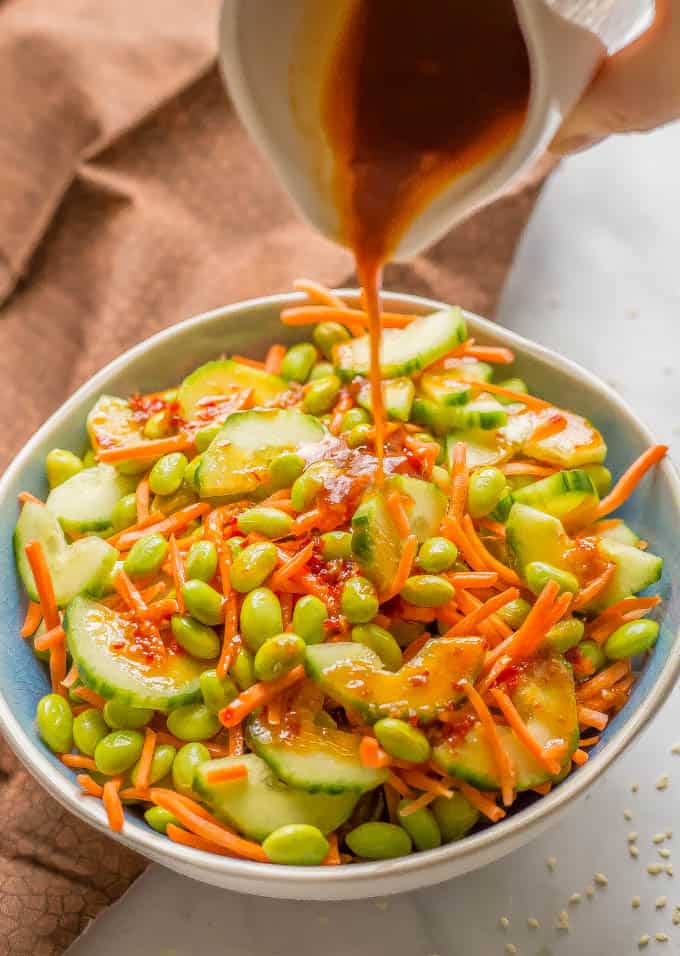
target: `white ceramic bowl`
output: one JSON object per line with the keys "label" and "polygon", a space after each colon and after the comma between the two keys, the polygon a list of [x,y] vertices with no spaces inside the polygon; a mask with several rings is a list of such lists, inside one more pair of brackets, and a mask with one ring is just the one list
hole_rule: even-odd
{"label": "white ceramic bowl", "polygon": [[[627,507],[628,519],[667,561],[662,586],[661,636],[624,710],[611,723],[589,761],[544,798],[527,799],[502,822],[442,848],[394,860],[341,867],[296,868],[267,865],[214,856],[175,844],[150,829],[132,810],[127,813],[123,833],[111,836],[155,861],[198,880],[237,891],[278,898],[334,900],[381,896],[431,885],[494,861],[541,833],[602,774],[656,712],[676,681],[680,665],[680,647],[675,641],[680,624],[680,597],[668,582],[680,579],[680,481],[667,461],[643,484]],[[15,573],[11,537],[17,514],[16,495],[21,489],[45,495],[43,460],[51,446],[83,448],[86,413],[100,394],[155,390],[172,385],[199,364],[225,351],[262,357],[271,341],[295,341],[305,333],[282,326],[277,319],[280,308],[301,301],[300,295],[284,295],[243,302],[187,320],[137,345],[94,376],[34,435],[0,481],[0,728],[29,771],[69,810],[98,829],[109,832],[102,803],[82,796],[73,776],[40,742],[32,721],[37,701],[49,688],[46,674],[18,633],[27,603]],[[477,316],[467,315],[470,332],[481,343],[509,346],[517,353],[516,372],[525,377],[537,393],[591,417],[610,441],[610,463],[618,473],[654,439],[617,394],[581,367]],[[430,311],[440,304],[411,296],[388,296],[388,307],[405,311]]]}

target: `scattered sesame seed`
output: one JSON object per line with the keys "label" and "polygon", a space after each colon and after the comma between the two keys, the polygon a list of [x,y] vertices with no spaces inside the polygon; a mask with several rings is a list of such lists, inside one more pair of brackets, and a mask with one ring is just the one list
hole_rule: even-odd
{"label": "scattered sesame seed", "polygon": [[514,944],[510,943],[505,943],[505,952],[513,956],[517,953],[517,948]]}
{"label": "scattered sesame seed", "polygon": [[673,865],[672,863],[668,863],[665,867],[665,871],[668,875],[672,877],[673,875]]}
{"label": "scattered sesame seed", "polygon": [[633,819],[633,815],[631,810],[626,808],[623,812],[623,816],[626,821],[630,821]]}
{"label": "scattered sesame seed", "polygon": [[594,882],[600,886],[604,886],[608,885],[608,879],[605,874],[599,872],[594,875]]}
{"label": "scattered sesame seed", "polygon": [[504,929],[508,929],[510,925],[510,920],[507,916],[504,916],[500,917],[499,922],[500,927]]}
{"label": "scattered sesame seed", "polygon": [[554,856],[549,856],[546,862],[548,868],[550,872],[554,872],[556,868],[557,864],[557,858]]}
{"label": "scattered sesame seed", "polygon": [[672,829],[668,829],[665,831],[665,835],[667,839],[671,839],[673,835],[673,833]]}
{"label": "scattered sesame seed", "polygon": [[662,858],[667,859],[671,856],[670,851],[666,848],[661,848],[657,851]]}
{"label": "scattered sesame seed", "polygon": [[662,872],[663,868],[661,864],[657,863],[652,863],[647,866],[647,870],[648,874],[653,875],[657,875]]}
{"label": "scattered sesame seed", "polygon": [[659,933],[655,933],[655,937],[654,937],[657,942],[669,942],[670,938],[667,934],[662,932],[657,932]]}
{"label": "scattered sesame seed", "polygon": [[639,908],[641,904],[641,900],[640,896],[634,896],[631,901],[631,906],[635,909]]}
{"label": "scattered sesame seed", "polygon": [[319,915],[317,919],[319,923],[323,925],[328,924],[330,918],[326,915]]}
{"label": "scattered sesame seed", "polygon": [[594,895],[595,891],[593,886],[591,885],[587,885],[585,891],[586,895],[588,899],[592,899]]}
{"label": "scattered sesame seed", "polygon": [[655,784],[656,789],[661,791],[667,789],[670,783],[669,778],[667,774],[662,774],[658,779]]}
{"label": "scattered sesame seed", "polygon": [[676,912],[672,915],[672,922],[674,926],[680,925],[680,913]]}
{"label": "scattered sesame seed", "polygon": [[660,909],[664,908],[667,904],[667,896],[659,896],[655,901],[655,908]]}
{"label": "scattered sesame seed", "polygon": [[650,936],[647,934],[643,934],[638,940],[638,947],[643,948],[647,946],[650,941]]}
{"label": "scattered sesame seed", "polygon": [[638,833],[635,831],[630,831],[628,834],[627,839],[628,843],[632,843],[636,842],[638,837]]}
{"label": "scattered sesame seed", "polygon": [[639,856],[639,851],[638,847],[634,844],[630,844],[632,845],[629,845],[629,853],[631,857],[636,858]]}
{"label": "scattered sesame seed", "polygon": [[665,839],[665,833],[656,833],[652,839],[653,844],[657,845],[663,843]]}
{"label": "scattered sesame seed", "polygon": [[680,743],[675,743],[671,748],[671,753],[675,755],[680,755]]}
{"label": "scattered sesame seed", "polygon": [[632,793],[636,793],[639,792],[639,785],[636,783],[631,786],[631,791]]}
{"label": "scattered sesame seed", "polygon": [[569,899],[569,904],[579,904],[582,900],[581,894],[576,892],[571,895]]}
{"label": "scattered sesame seed", "polygon": [[379,900],[374,903],[376,908],[382,911],[385,911],[389,909],[390,903],[385,900]]}
{"label": "scattered sesame seed", "polygon": [[557,923],[556,925],[558,929],[568,931],[569,929],[569,916],[566,910],[562,910],[559,914]]}
{"label": "scattered sesame seed", "polygon": [[527,924],[530,929],[538,929],[540,926],[539,920],[533,917],[529,917],[527,920]]}

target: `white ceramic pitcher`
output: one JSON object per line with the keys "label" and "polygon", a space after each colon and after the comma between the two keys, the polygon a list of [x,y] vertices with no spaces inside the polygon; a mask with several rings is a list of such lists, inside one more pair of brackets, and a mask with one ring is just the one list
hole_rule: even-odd
{"label": "white ceramic pitcher", "polygon": [[[220,63],[235,107],[253,139],[274,166],[287,191],[307,219],[327,237],[337,240],[340,226],[332,191],[333,157],[320,122],[321,96],[329,58],[353,0],[224,0],[220,29]],[[398,244],[396,258],[412,257],[474,211],[507,189],[545,151],[561,121],[582,94],[605,52],[621,48],[650,25],[654,15],[654,0],[513,0],[531,61],[531,89],[529,110],[519,138],[509,148],[459,178],[437,196],[414,219]]]}

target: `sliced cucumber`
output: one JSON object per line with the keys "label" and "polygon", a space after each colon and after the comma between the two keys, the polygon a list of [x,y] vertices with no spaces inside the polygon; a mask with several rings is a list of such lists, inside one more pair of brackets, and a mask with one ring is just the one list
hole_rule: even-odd
{"label": "sliced cucumber", "polygon": [[[534,738],[543,746],[551,742],[564,741],[567,748],[560,773],[553,777],[526,749],[509,727],[499,725],[498,732],[515,770],[517,792],[530,789],[550,780],[559,779],[560,775],[569,764],[578,745],[579,735],[574,684],[571,669],[561,657],[557,655],[530,662],[520,673],[518,679],[509,695]],[[449,774],[484,790],[499,789],[500,783],[492,751],[483,728],[477,721],[464,737],[445,742],[434,749],[433,761]]]}
{"label": "sliced cucumber", "polygon": [[348,791],[360,794],[380,786],[388,778],[387,770],[364,768],[359,756],[360,739],[358,735],[317,724],[311,714],[301,716],[291,725],[270,726],[258,715],[249,720],[247,732],[251,749],[269,765],[278,778],[288,785],[314,793],[340,794]]}
{"label": "sliced cucumber", "polygon": [[500,431],[485,431],[476,429],[474,430],[457,430],[449,432],[446,438],[446,461],[450,471],[452,467],[454,450],[457,443],[462,442],[466,445],[466,461],[469,469],[498,464],[509,458],[512,453],[512,447],[505,444],[502,439]]}
{"label": "sliced cucumber", "polygon": [[282,451],[293,451],[322,440],[326,433],[322,424],[314,417],[292,409],[273,409],[237,412],[231,415],[202,457],[196,476],[201,497],[221,497],[254,494],[266,482],[268,467],[273,458]]}
{"label": "sliced cucumber", "polygon": [[243,364],[233,360],[226,359],[207,362],[184,379],[178,391],[178,400],[183,418],[189,420],[196,418],[203,405],[210,401],[229,394],[236,389],[253,388],[254,405],[262,405],[277,397],[288,388],[288,384],[282,379],[263,370]]}
{"label": "sliced cucumber", "polygon": [[[412,379],[403,377],[384,381],[382,387],[385,412],[389,418],[405,422],[409,420],[411,409],[415,394],[415,387]],[[372,413],[371,389],[370,383],[366,382],[361,386],[357,398],[358,404]]]}
{"label": "sliced cucumber", "polygon": [[566,533],[559,519],[524,504],[515,503],[509,514],[506,527],[506,541],[509,552],[517,569],[522,573],[525,566],[534,561],[539,561],[561,568],[565,567],[565,553],[571,544],[571,540]]}
{"label": "sliced cucumber", "polygon": [[528,505],[562,520],[577,508],[585,508],[590,504],[594,510],[600,500],[591,478],[583,469],[573,469],[558,472],[515,491],[512,496],[516,502]]}
{"label": "sliced cucumber", "polygon": [[[412,375],[443,357],[466,339],[466,324],[460,308],[449,308],[414,320],[407,328],[399,330],[389,329],[383,331],[381,349],[381,376],[386,379]],[[333,358],[339,377],[349,381],[357,376],[365,376],[369,373],[370,355],[369,335],[365,335],[336,345],[333,350]]]}
{"label": "sliced cucumber", "polygon": [[[194,776],[193,789],[205,805],[219,817],[249,838],[262,841],[274,830],[290,824],[306,824],[314,826],[326,833],[334,831],[349,818],[359,798],[357,793],[348,792],[340,795],[314,794],[290,787],[276,778],[265,761],[252,752],[241,757],[229,757],[211,760],[199,765]],[[209,770],[221,769],[235,764],[246,764],[248,776],[224,783],[212,784],[206,780]]]}
{"label": "sliced cucumber", "polygon": [[[522,451],[529,457],[556,464],[564,468],[576,468],[586,464],[602,462],[606,458],[607,448],[600,432],[585,419],[571,412],[559,408],[559,413],[566,419],[567,425],[562,431],[539,441],[533,441],[530,436],[525,440]],[[533,421],[532,433],[537,426],[555,414],[555,409],[551,408],[531,417]],[[529,419],[531,416],[518,416]]]}
{"label": "sliced cucumber", "polygon": [[459,358],[453,357],[444,359],[443,366],[449,377],[470,379],[470,380],[482,382],[491,382],[493,378],[494,370],[490,364],[468,357]]}
{"label": "sliced cucumber", "polygon": [[150,661],[139,649],[139,641],[134,623],[104,606],[86,598],[76,597],[68,606],[64,622],[69,650],[78,668],[80,679],[88,686],[104,697],[116,699],[133,707],[146,708],[167,712],[181,706],[202,700],[199,680],[201,672],[212,665],[208,662],[197,660],[184,653],[176,654],[168,652],[162,661]]}
{"label": "sliced cucumber", "polygon": [[[633,547],[637,545],[640,540],[639,536],[627,525],[623,521],[619,524],[608,528],[600,532],[596,532],[596,536],[602,540],[615,541]],[[596,530],[598,525],[595,525]]]}
{"label": "sliced cucumber", "polygon": [[383,493],[378,490],[367,494],[355,512],[352,521],[352,550],[355,558],[364,575],[374,583],[380,593],[387,591],[395,577],[399,564],[403,543],[396,526],[388,510]]}
{"label": "sliced cucumber", "polygon": [[395,672],[385,670],[378,655],[362,645],[350,642],[313,645],[307,648],[307,673],[329,697],[360,712],[365,719],[372,723],[387,715],[407,719],[416,718],[425,724],[434,720],[439,712],[458,702],[464,694],[461,682],[475,679],[481,668],[485,652],[485,640],[475,637],[430,639],[417,655]]}
{"label": "sliced cucumber", "polygon": [[121,475],[112,465],[100,464],[94,467],[82,470],[52,490],[48,496],[46,506],[58,519],[64,529],[68,532],[84,533],[91,531],[101,531],[110,527],[113,510],[120,498],[132,491],[135,485],[135,479]]}
{"label": "sliced cucumber", "polygon": [[400,494],[408,497],[412,503],[406,503],[405,508],[409,523],[411,532],[417,536],[419,544],[427,538],[437,534],[448,504],[447,496],[436,486],[430,482],[404,475],[396,475],[385,481],[385,488],[386,492],[396,491]]}
{"label": "sliced cucumber", "polygon": [[435,371],[427,371],[421,376],[419,384],[419,391],[422,397],[443,405],[458,405],[465,404],[470,401],[472,393],[472,387],[459,381],[461,372],[457,371],[450,372],[439,370]]}
{"label": "sliced cucumber", "polygon": [[414,422],[428,426],[438,433],[443,433],[456,429],[496,430],[507,422],[507,411],[494,399],[482,397],[465,405],[441,405],[426,399],[416,398],[413,403],[411,417]]}
{"label": "sliced cucumber", "polygon": [[[109,448],[130,445],[137,445],[144,441],[143,424],[135,414],[128,401],[114,396],[103,395],[97,401],[87,417],[87,429],[94,452]],[[137,474],[147,471],[153,464],[157,457],[152,456],[148,458],[117,462],[116,469],[124,474]]]}
{"label": "sliced cucumber", "polygon": [[25,552],[26,545],[34,539],[41,543],[50,572],[58,606],[63,607],[77,595],[86,592],[99,595],[110,577],[110,573],[118,557],[118,551],[102,539],[94,536],[81,538],[69,545],[66,540],[63,529],[54,514],[44,506],[29,501],[24,505],[15,529],[14,540],[17,566],[25,587],[31,599],[37,602],[38,596],[32,571]]}
{"label": "sliced cucumber", "polygon": [[605,560],[614,563],[617,569],[606,587],[585,610],[589,612],[597,612],[626,597],[634,595],[658,581],[661,576],[663,568],[663,559],[648,552],[613,539],[600,538],[599,552]]}

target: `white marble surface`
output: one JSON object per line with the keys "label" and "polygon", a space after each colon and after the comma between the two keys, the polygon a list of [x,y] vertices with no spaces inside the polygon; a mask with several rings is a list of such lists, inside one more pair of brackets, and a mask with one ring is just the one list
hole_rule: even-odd
{"label": "white marble surface", "polygon": [[[680,781],[680,758],[669,751],[680,738],[680,696],[676,692],[647,732],[592,791],[548,834],[497,864],[434,889],[381,901],[339,904],[273,902],[214,890],[154,867],[71,948],[69,956],[261,956],[372,956],[388,952],[392,956],[501,956],[510,942],[521,956],[624,956],[640,953],[680,953],[680,927],[672,924],[673,905],[680,904]],[[500,310],[501,322],[572,357],[614,384],[678,455],[680,451],[680,222],[679,125],[646,137],[631,137],[605,144],[564,164],[549,184],[527,232]],[[678,874],[647,874],[647,864],[674,862]],[[585,892],[597,872],[607,875],[608,886],[595,886],[591,900]],[[638,859],[629,856],[627,837],[637,831]],[[668,829],[676,832],[660,846],[652,844],[652,836]],[[656,790],[655,783],[664,772],[670,777],[668,790]],[[569,931],[556,927],[562,909],[569,915]],[[637,947],[643,933],[652,937],[645,950]],[[508,930],[498,926],[502,915],[511,919]],[[558,859],[553,873],[546,864],[550,856]],[[668,934],[668,942],[654,940],[654,933]],[[567,902],[573,893],[583,894],[581,902]],[[633,896],[642,898],[638,910],[630,906]],[[654,905],[660,897],[667,897],[665,908]],[[539,927],[530,928],[528,918],[538,919]]]}

